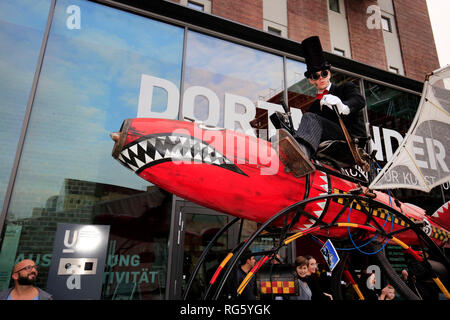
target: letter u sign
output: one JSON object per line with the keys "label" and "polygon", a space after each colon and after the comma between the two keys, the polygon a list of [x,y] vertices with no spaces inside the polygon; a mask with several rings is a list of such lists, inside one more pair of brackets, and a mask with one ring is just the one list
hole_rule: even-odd
{"label": "letter u sign", "polygon": [[64,241],[64,246],[67,248],[63,249],[63,253],[71,253],[75,252],[75,250],[71,248],[76,244],[78,235],[78,231],[75,230],[73,234],[72,240],[69,244],[70,234],[70,230],[66,230],[65,232]]}

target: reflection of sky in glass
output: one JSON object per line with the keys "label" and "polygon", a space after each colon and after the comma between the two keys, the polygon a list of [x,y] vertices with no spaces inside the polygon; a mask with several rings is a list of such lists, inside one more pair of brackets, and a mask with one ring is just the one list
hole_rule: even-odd
{"label": "reflection of sky in glass", "polygon": [[[145,189],[147,183],[121,166],[111,155],[113,143],[109,136],[109,132],[118,131],[124,119],[136,117],[141,75],[143,73],[170,80],[179,87],[181,72],[181,60],[183,40],[183,28],[178,28],[86,1],[58,1],[33,108],[10,210],[16,217],[30,215],[32,207],[42,207],[50,196],[59,194],[64,178],[69,178],[122,186],[137,189]],[[81,29],[70,30],[65,25],[69,15],[66,10],[69,5],[79,5],[81,16]]]}
{"label": "reflection of sky in glass", "polygon": [[2,207],[14,160],[23,120],[36,67],[50,5],[51,0],[1,0],[0,6],[0,124],[0,211]]}
{"label": "reflection of sky in glass", "polygon": [[288,91],[309,95],[314,95],[316,91],[314,88],[305,77],[304,73],[306,70],[306,65],[305,63],[289,59],[286,59],[286,73],[287,77]]}
{"label": "reflection of sky in glass", "polygon": [[[210,88],[218,97],[223,111],[225,93],[230,93],[248,98],[255,104],[259,100],[267,100],[275,93],[281,91],[283,86],[283,61],[282,57],[271,54],[198,33],[189,31],[187,39],[186,60],[185,89],[196,85]],[[195,111],[199,117],[207,111],[206,100],[198,97]],[[219,124],[223,126],[223,112],[222,110]]]}

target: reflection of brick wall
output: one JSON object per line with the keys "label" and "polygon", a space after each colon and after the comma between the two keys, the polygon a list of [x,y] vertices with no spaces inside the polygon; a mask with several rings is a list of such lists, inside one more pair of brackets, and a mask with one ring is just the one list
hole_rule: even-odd
{"label": "reflection of brick wall", "polygon": [[356,1],[346,1],[346,10],[352,59],[387,71],[386,51],[385,50],[382,29],[369,29],[367,26],[367,20],[370,16],[367,12],[367,8],[372,5],[379,5],[376,0],[361,0]]}
{"label": "reflection of brick wall", "polygon": [[247,25],[255,28],[262,29],[263,27],[263,9],[261,0],[248,0],[244,1],[240,0],[213,0],[211,10],[212,14]]}
{"label": "reflection of brick wall", "polygon": [[426,2],[425,0],[393,0],[397,24],[401,49],[402,51],[405,74],[408,77],[421,81],[425,81],[425,74],[439,68],[439,63]]}
{"label": "reflection of brick wall", "polygon": [[325,51],[330,51],[331,47],[329,30],[327,2],[326,0],[287,0],[288,22],[288,37],[293,40],[301,42],[305,38],[316,35],[320,37],[322,46]]}

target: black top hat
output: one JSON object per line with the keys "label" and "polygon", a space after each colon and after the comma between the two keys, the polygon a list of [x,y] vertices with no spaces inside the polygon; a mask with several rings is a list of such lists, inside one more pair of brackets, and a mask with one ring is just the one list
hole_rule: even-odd
{"label": "black top hat", "polygon": [[307,70],[304,74],[308,79],[310,75],[316,72],[321,70],[330,69],[331,66],[325,59],[319,37],[317,36],[313,36],[303,40],[301,44],[302,46],[305,59],[307,66]]}

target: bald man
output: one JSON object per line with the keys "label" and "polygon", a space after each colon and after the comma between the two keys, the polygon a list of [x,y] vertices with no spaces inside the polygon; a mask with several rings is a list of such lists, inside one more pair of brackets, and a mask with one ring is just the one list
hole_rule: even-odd
{"label": "bald man", "polygon": [[36,264],[33,260],[25,259],[16,264],[13,269],[12,278],[14,282],[14,287],[0,292],[0,300],[52,300],[52,296],[48,293],[35,286],[34,285],[37,279],[38,271]]}

